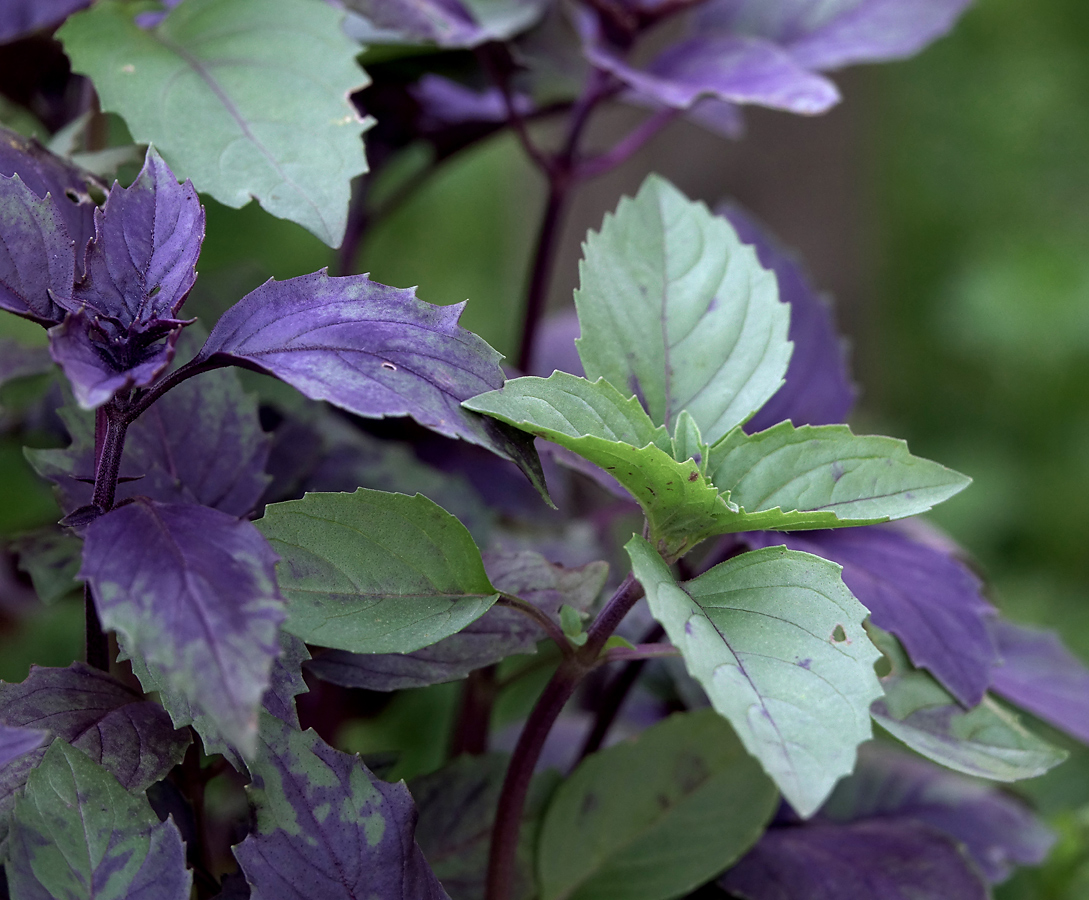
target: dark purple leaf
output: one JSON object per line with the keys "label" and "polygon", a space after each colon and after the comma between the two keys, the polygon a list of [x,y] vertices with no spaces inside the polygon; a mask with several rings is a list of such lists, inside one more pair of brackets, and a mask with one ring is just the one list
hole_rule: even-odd
{"label": "dark purple leaf", "polygon": [[899,637],[915,666],[928,669],[954,696],[967,706],[978,705],[989,685],[998,654],[987,626],[995,611],[982,596],[978,579],[956,557],[911,539],[894,527],[870,526],[859,528],[789,534],[755,531],[744,536],[747,543],[754,548],[780,544],[820,556],[843,565],[843,582],[870,612],[873,623]]}
{"label": "dark purple leaf", "polygon": [[74,12],[90,5],[91,0],[5,0],[0,6],[0,44],[16,40],[37,31],[58,25]]}
{"label": "dark purple leaf", "polygon": [[715,210],[731,222],[743,242],[754,246],[761,265],[775,272],[781,300],[791,305],[789,337],[794,348],[783,386],[745,426],[749,434],[761,431],[789,419],[795,426],[845,423],[854,403],[856,392],[850,380],[844,345],[836,330],[829,304],[814,289],[801,263],[738,206],[731,204]]}
{"label": "dark purple leaf", "polygon": [[[73,241],[77,275],[82,275],[87,244],[94,236],[94,213],[96,206],[89,192],[90,184],[105,190],[90,174],[44,148],[36,139],[24,137],[0,126],[0,175],[11,176],[17,174],[31,191],[41,199],[50,194],[65,224],[69,238]],[[28,5],[38,1],[28,0]]]}
{"label": "dark purple leaf", "polygon": [[1064,646],[1055,632],[1034,629],[998,620],[993,623],[992,629],[1002,662],[992,671],[992,687],[996,693],[1083,742],[1089,744],[1089,669]]}
{"label": "dark purple leaf", "polygon": [[576,310],[572,307],[559,314],[550,316],[543,321],[537,333],[528,367],[527,374],[546,378],[557,370],[584,377],[585,373],[575,342],[580,334],[580,326]]}
{"label": "dark purple leaf", "polygon": [[221,882],[221,891],[216,895],[215,900],[250,900],[251,890],[242,872],[234,872],[224,877]]}
{"label": "dark purple leaf", "polygon": [[41,198],[28,188],[18,176],[0,177],[0,308],[28,318],[44,325],[54,324],[63,317],[64,311],[58,304],[70,301],[75,275],[75,255],[72,242],[55,201],[51,198]]}
{"label": "dark purple leaf", "polygon": [[908,818],[930,826],[954,839],[964,847],[980,871],[992,883],[1000,883],[1009,877],[1016,865],[1037,865],[1044,860],[1056,838],[1020,800],[984,782],[964,777],[884,745],[870,744],[860,749],[859,766],[853,774],[839,784],[823,810],[824,815],[840,823],[887,817]]}
{"label": "dark purple leaf", "polygon": [[[165,394],[128,429],[120,473],[123,480],[116,491],[119,502],[139,495],[169,503],[198,503],[241,517],[254,509],[269,480],[264,471],[269,452],[269,439],[260,428],[256,400],[242,389],[235,372],[220,369],[183,382]],[[94,416],[69,406],[60,411],[72,439],[68,448],[30,451],[29,456],[37,472],[57,484],[60,503],[66,514],[91,502],[94,467]]]}
{"label": "dark purple leaf", "polygon": [[972,0],[835,0],[823,3],[799,3],[794,0],[713,0],[700,11],[697,27],[726,33],[762,37],[780,44],[804,67],[821,70],[839,68],[857,63],[886,61],[911,56],[950,30],[957,19],[970,4]]}
{"label": "dark purple leaf", "polygon": [[953,840],[926,825],[912,820],[878,819],[848,824],[811,824],[800,827],[772,828],[736,866],[726,872],[718,882],[727,892],[747,900],[921,900],[934,897],[943,900],[988,900],[989,893],[984,883]]}
{"label": "dark purple leaf", "polygon": [[405,784],[386,784],[369,772],[358,757],[342,753],[326,745],[312,729],[302,732],[266,714],[261,719],[259,754],[250,768],[254,779],[248,790],[256,810],[257,830],[233,850],[253,890],[253,900],[360,900],[374,897],[383,900],[449,900],[413,839],[417,814]]}
{"label": "dark purple leaf", "polygon": [[48,733],[40,729],[11,726],[0,724],[0,771],[20,757],[40,747],[47,739]]}
{"label": "dark purple leaf", "polygon": [[[43,729],[50,737],[63,739],[108,769],[127,789],[142,790],[163,777],[181,759],[190,740],[188,732],[176,731],[163,708],[104,673],[78,661],[63,669],[33,667],[25,682],[14,684],[0,683],[0,723],[12,727]],[[6,837],[7,823],[16,795],[21,791],[28,775],[46,754],[43,747],[0,767],[0,838]]]}
{"label": "dark purple leaf", "polygon": [[222,315],[198,358],[246,365],[278,377],[312,399],[325,400],[363,417],[410,416],[438,433],[472,442],[518,464],[535,485],[544,486],[531,437],[461,407],[461,401],[504,384],[499,354],[478,337],[457,325],[463,305],[440,307],[418,301],[413,292],[379,285],[363,275],[333,278],[323,271],[280,282],[269,280]]}
{"label": "dark purple leaf", "polygon": [[[407,654],[357,654],[341,651],[324,652],[306,665],[309,670],[324,680],[344,686],[380,691],[391,691],[452,681],[466,677],[472,670],[496,663],[510,655],[535,653],[536,643],[545,637],[543,630],[522,612],[497,605],[460,632],[423,649]],[[518,596],[545,612],[558,623],[560,606],[566,604],[581,610],[587,610],[602,590],[608,571],[608,565],[599,561],[572,570],[551,563],[535,552],[485,553],[485,564],[491,582],[498,590]]]}
{"label": "dark purple leaf", "polygon": [[195,268],[204,235],[205,217],[196,192],[188,180],[181,185],[153,147],[148,149],[144,166],[135,181],[127,189],[114,184],[103,207],[95,211],[96,238],[87,257],[87,276],[75,291],[75,301],[102,317],[116,321],[120,327],[141,326],[145,328],[158,321],[172,322],[196,280]]}
{"label": "dark purple leaf", "polygon": [[[420,107],[419,127],[428,131],[469,122],[506,122],[508,114],[506,103],[500,90],[494,87],[482,91],[478,91],[452,80],[433,73],[427,73],[408,90]],[[512,97],[512,103],[519,114],[525,116],[533,110],[532,100],[524,94],[517,94]]]}
{"label": "dark purple leaf", "polygon": [[158,329],[143,335],[120,331],[101,318],[82,310],[67,315],[62,323],[50,329],[50,351],[71,385],[77,403],[84,409],[96,409],[122,390],[150,385],[165,371],[173,358],[178,329],[160,333]]}
{"label": "dark purple leaf", "polygon": [[736,104],[754,104],[809,115],[821,114],[838,102],[841,96],[833,83],[798,64],[789,53],[767,40],[717,33],[701,33],[670,46],[642,69],[628,63],[597,34],[597,25],[587,15],[580,18],[586,57],[593,65],[612,74],[642,98],[676,109],[689,109],[700,99],[709,97]]}
{"label": "dark purple leaf", "polygon": [[193,711],[208,716],[225,740],[248,756],[255,747],[258,709],[269,683],[272,664],[279,653],[278,630],[285,613],[273,571],[277,557],[252,523],[203,506],[163,504],[139,498],[96,519],[86,530],[81,578],[91,586],[103,627],[119,632],[129,653],[143,658],[165,680],[167,688],[185,697]]}

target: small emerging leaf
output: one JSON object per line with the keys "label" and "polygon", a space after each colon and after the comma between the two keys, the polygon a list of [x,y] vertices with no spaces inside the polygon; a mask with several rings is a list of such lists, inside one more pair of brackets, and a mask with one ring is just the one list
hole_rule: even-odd
{"label": "small emerging leaf", "polygon": [[109,772],[60,739],[51,745],[40,765],[31,773],[23,796],[17,802],[11,840],[11,857],[7,870],[12,895],[23,900],[96,900],[109,897],[130,900],[189,900],[191,876],[185,865],[185,850],[179,831],[172,821],[160,822],[143,793],[128,793]]}
{"label": "small emerging leaf", "polygon": [[710,710],[675,715],[643,732],[635,741],[625,742],[587,757],[560,787],[549,805],[541,829],[538,858],[542,900],[659,900],[679,896],[717,874],[754,844],[776,808],[776,789],[742,747],[730,727]]}
{"label": "small emerging leaf", "polygon": [[280,585],[288,602],[288,620],[284,628],[309,643],[362,653],[406,653],[425,647],[458,632],[485,613],[499,596],[486,575],[478,548],[459,521],[422,495],[408,496],[361,489],[352,494],[309,494],[302,500],[270,505],[259,526],[283,560],[278,568]]}
{"label": "small emerging leaf", "polygon": [[649,607],[683,657],[689,672],[703,687],[715,709],[731,722],[748,751],[758,758],[794,808],[804,817],[815,812],[839,778],[853,770],[857,745],[870,738],[869,706],[882,693],[872,666],[880,656],[861,625],[867,612],[840,581],[840,566],[807,554],[774,547],[742,554],[679,586],[667,566],[647,542],[635,535],[626,547],[636,576],[645,588]]}

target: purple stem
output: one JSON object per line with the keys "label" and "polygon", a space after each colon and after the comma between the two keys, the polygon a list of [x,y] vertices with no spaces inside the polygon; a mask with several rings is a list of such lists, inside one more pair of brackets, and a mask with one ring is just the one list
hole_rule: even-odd
{"label": "purple stem", "polygon": [[502,788],[492,833],[486,893],[486,900],[511,900],[513,888],[518,845],[526,798],[535,768],[549,733],[563,708],[585,676],[595,667],[605,643],[643,593],[642,587],[630,573],[588,630],[586,643],[573,655],[563,660],[531,712],[513,753]]}
{"label": "purple stem", "polygon": [[575,174],[578,179],[588,179],[600,176],[625,163],[667,126],[680,115],[680,110],[665,108],[648,117],[610,150],[585,161],[578,166]]}

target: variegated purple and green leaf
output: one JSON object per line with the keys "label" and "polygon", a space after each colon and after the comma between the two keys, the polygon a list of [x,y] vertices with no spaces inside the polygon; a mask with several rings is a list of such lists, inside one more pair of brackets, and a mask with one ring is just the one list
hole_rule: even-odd
{"label": "variegated purple and green leaf", "polygon": [[253,524],[207,507],[161,503],[138,498],[97,518],[86,530],[81,578],[90,585],[103,627],[117,631],[126,651],[159,672],[169,689],[185,697],[193,711],[207,715],[225,741],[248,756],[255,748],[258,709],[269,683],[272,664],[279,653],[278,634],[285,612],[273,569],[277,556]]}
{"label": "variegated purple and green leaf", "polygon": [[251,900],[355,900],[369,896],[386,900],[449,900],[414,840],[416,811],[405,784],[388,784],[373,776],[358,757],[330,748],[313,730],[301,731],[262,712],[258,754],[250,767],[253,780],[247,790],[256,814],[256,830],[233,850],[251,887]]}
{"label": "variegated purple and green leaf", "polygon": [[7,877],[12,896],[25,900],[106,900],[188,900],[192,876],[185,866],[185,850],[179,831],[171,819],[161,823],[143,793],[127,791],[109,771],[60,739],[55,741],[28,779],[24,792],[16,804],[11,835]]}

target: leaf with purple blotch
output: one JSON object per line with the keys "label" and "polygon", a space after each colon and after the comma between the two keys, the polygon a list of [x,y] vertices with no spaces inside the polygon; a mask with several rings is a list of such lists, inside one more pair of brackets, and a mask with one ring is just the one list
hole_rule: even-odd
{"label": "leaf with purple blotch", "polygon": [[482,616],[498,599],[498,592],[489,581],[475,543],[459,521],[423,495],[407,495],[360,489],[354,493],[308,494],[301,500],[270,505],[257,526],[282,558],[276,572],[287,603],[286,629],[309,643],[360,653],[408,653],[435,643],[455,633]]}
{"label": "leaf with purple blotch", "polygon": [[196,278],[195,266],[204,234],[204,211],[190,182],[181,185],[153,147],[148,149],[144,168],[128,189],[115,184],[102,208],[95,211],[96,236],[88,255],[86,277],[77,284],[71,302],[58,301],[72,310],[63,323],[50,331],[51,351],[71,383],[78,404],[87,410],[101,406],[122,390],[152,384],[170,363],[181,328],[188,323],[176,317]]}
{"label": "leaf with purple blotch", "polygon": [[695,24],[696,30],[762,38],[780,45],[801,65],[809,69],[828,70],[859,63],[888,61],[911,56],[949,31],[957,19],[970,4],[972,0],[835,0],[819,3],[790,0],[713,0],[699,10]]}
{"label": "leaf with purple blotch", "polygon": [[304,641],[283,630],[280,635],[281,653],[274,662],[270,676],[270,685],[263,698],[264,708],[271,714],[285,723],[299,727],[299,723],[295,703],[295,696],[309,691],[302,676],[302,665],[311,658]]}
{"label": "leaf with purple blotch", "polygon": [[461,401],[504,384],[499,354],[484,341],[457,324],[464,304],[441,308],[416,299],[414,291],[391,288],[371,281],[367,276],[331,277],[324,271],[279,282],[272,279],[243,298],[221,317],[197,359],[247,366],[280,378],[312,399],[324,400],[363,417],[409,416],[438,433],[472,442],[516,463],[543,493],[543,476],[530,438],[493,420],[461,408]]}
{"label": "leaf with purple blotch", "polygon": [[0,176],[0,308],[48,326],[58,323],[64,316],[63,303],[70,303],[75,276],[75,256],[73,245],[56,203],[52,197],[39,197],[25,185],[18,175],[10,177]]}
{"label": "leaf with purple blotch", "polygon": [[[415,839],[446,890],[457,900],[484,900],[491,832],[509,757],[505,754],[490,753],[476,756],[460,756],[438,771],[411,780],[409,787],[420,813]],[[531,900],[535,895],[533,862],[540,820],[561,778],[556,769],[545,769],[534,776],[524,808],[511,900]]]}
{"label": "leaf with purple blotch", "polygon": [[[186,380],[162,396],[128,428],[120,472],[122,481],[117,490],[117,502],[139,496],[170,503],[196,503],[242,517],[256,506],[269,480],[264,471],[269,452],[269,438],[261,429],[256,399],[244,391],[236,373],[226,368]],[[93,415],[69,404],[58,411],[72,439],[68,448],[25,451],[35,470],[57,486],[58,499],[66,514],[91,502],[95,456]]]}
{"label": "leaf with purple blotch", "polygon": [[979,705],[967,710],[927,673],[913,667],[901,645],[894,637],[871,624],[867,627],[871,638],[889,662],[892,670],[880,680],[886,695],[871,705],[871,717],[890,734],[920,754],[944,766],[966,774],[997,781],[1010,782],[1038,776],[1065,760],[1067,753],[1043,740],[1025,727],[1016,715],[987,694]]}
{"label": "leaf with purple blotch", "polygon": [[[69,237],[74,243],[73,252],[77,274],[82,275],[87,244],[94,236],[94,213],[96,205],[90,194],[91,185],[105,193],[105,187],[91,174],[45,148],[34,138],[28,138],[0,126],[0,175],[9,176],[18,174],[25,185],[40,199],[50,194],[64,222]],[[39,0],[29,0],[37,4]]]}
{"label": "leaf with purple blotch", "polygon": [[492,40],[505,40],[529,28],[543,13],[547,5],[540,0],[431,0],[346,0],[345,6],[363,16],[372,25],[397,36],[397,40],[409,43],[431,43],[446,48],[473,48]]}
{"label": "leaf with purple blotch", "polygon": [[917,900],[940,897],[944,900],[989,900],[989,892],[982,879],[952,839],[926,825],[912,820],[874,819],[844,825],[823,823],[770,829],[751,852],[717,881],[732,896],[749,900]]}
{"label": "leaf with purple blotch", "polygon": [[92,0],[5,0],[0,9],[0,43],[8,43],[57,25],[74,12],[89,5]]}
{"label": "leaf with purple blotch", "polygon": [[962,845],[985,878],[994,885],[1006,880],[1017,866],[1038,864],[1044,861],[1056,837],[1021,800],[992,786],[948,771],[879,743],[861,747],[859,765],[854,773],[839,784],[821,812],[832,821],[843,823],[876,818],[906,818],[923,823],[953,838]]}
{"label": "leaf with purple blotch", "polygon": [[839,566],[811,555],[778,547],[742,553],[681,585],[649,542],[635,535],[624,547],[632,561],[633,572],[645,589],[649,607],[683,657],[687,670],[702,685],[716,711],[731,723],[747,750],[758,759],[794,808],[806,818],[817,810],[838,780],[854,769],[857,746],[871,738],[870,705],[882,692],[873,668],[880,655],[862,627],[868,612],[840,580]]}
{"label": "leaf with purple blotch", "polygon": [[980,703],[988,687],[999,656],[988,627],[996,611],[982,596],[980,579],[952,555],[912,539],[909,535],[890,527],[874,526],[790,535],[756,531],[744,535],[745,543],[754,548],[781,544],[831,560],[843,566],[843,582],[870,611],[873,624],[897,636],[916,667],[927,669],[962,703],[970,707]]}
{"label": "leaf with purple blotch", "polygon": [[277,635],[285,614],[274,571],[276,555],[252,523],[203,506],[168,504],[138,498],[97,518],[86,529],[81,579],[90,585],[103,627],[119,632],[127,651],[158,667],[170,688],[186,697],[192,708],[209,716],[225,740],[248,756],[256,747],[257,712],[270,680],[270,670],[279,650]]}
{"label": "leaf with purple blotch", "polygon": [[1065,647],[1056,633],[997,620],[992,627],[1002,662],[993,672],[992,689],[997,694],[1084,743],[1089,744],[1089,668]]}
{"label": "leaf with purple blotch", "polygon": [[840,100],[840,93],[831,81],[804,68],[790,54],[768,41],[730,35],[703,34],[680,41],[663,51],[644,68],[638,68],[625,61],[615,50],[592,37],[584,43],[584,53],[594,66],[612,74],[638,96],[674,109],[692,109],[701,99],[709,98],[734,104],[752,104],[807,115],[815,115],[825,112]]}
{"label": "leaf with purple blotch", "polygon": [[[504,607],[493,607],[478,619],[457,633],[433,645],[408,654],[359,654],[337,651],[321,653],[306,668],[324,680],[344,686],[379,691],[391,691],[453,681],[466,677],[470,671],[496,663],[511,655],[535,653],[537,642],[545,637],[543,630],[522,612]],[[533,551],[484,554],[485,566],[492,583],[498,590],[515,595],[541,609],[558,623],[560,606],[566,604],[577,610],[587,610],[600,593],[608,574],[608,564],[595,562],[571,570],[552,563]]]}
{"label": "leaf with purple blotch", "polygon": [[259,750],[250,768],[254,779],[247,790],[256,813],[256,830],[233,850],[252,888],[251,900],[352,900],[364,897],[379,897],[383,900],[449,900],[413,838],[417,814],[405,784],[387,784],[370,773],[359,758],[330,748],[313,730],[301,731],[262,713]]}
{"label": "leaf with purple blotch", "polygon": [[160,822],[143,792],[128,792],[107,770],[59,739],[52,744],[38,767],[30,774],[24,794],[17,801],[10,843],[10,859],[6,870],[12,895],[20,900],[89,900],[108,897],[129,900],[188,900],[192,877],[186,867],[183,841],[174,821]]}
{"label": "leaf with purple blotch", "polygon": [[[163,708],[105,673],[78,661],[65,668],[32,667],[27,679],[20,683],[0,683],[0,724],[45,730],[51,739],[62,739],[108,769],[126,789],[140,791],[162,778],[180,761],[190,741],[189,733],[175,729]],[[6,833],[8,815],[31,770],[40,762],[46,750],[42,749],[0,767],[0,838]]]}
{"label": "leaf with purple blotch", "polygon": [[770,235],[746,212],[733,203],[717,207],[716,213],[728,219],[734,227],[741,241],[754,247],[761,265],[775,273],[781,300],[790,304],[790,326],[788,336],[794,347],[783,385],[745,426],[746,432],[753,433],[767,429],[781,421],[790,420],[795,426],[845,423],[854,403],[856,391],[850,380],[844,341],[837,333],[829,304],[814,288],[801,262]]}
{"label": "leaf with purple blotch", "polygon": [[40,747],[47,740],[48,732],[38,729],[0,724],[0,771],[20,757]]}

